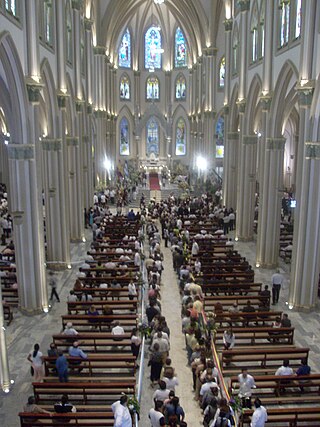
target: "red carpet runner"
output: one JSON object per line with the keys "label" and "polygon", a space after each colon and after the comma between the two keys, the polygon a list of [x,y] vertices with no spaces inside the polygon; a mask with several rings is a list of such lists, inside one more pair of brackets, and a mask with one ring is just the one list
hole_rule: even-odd
{"label": "red carpet runner", "polygon": [[157,173],[150,173],[149,176],[150,190],[159,190],[161,189],[160,186],[158,175]]}

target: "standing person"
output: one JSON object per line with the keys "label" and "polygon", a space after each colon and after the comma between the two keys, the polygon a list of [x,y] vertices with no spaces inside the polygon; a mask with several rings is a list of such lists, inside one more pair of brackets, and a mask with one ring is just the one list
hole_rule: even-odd
{"label": "standing person", "polygon": [[68,382],[68,364],[67,360],[62,351],[59,351],[59,353],[58,357],[56,361],[56,367],[58,374],[60,383],[61,382]]}
{"label": "standing person", "polygon": [[242,368],[242,373],[238,375],[239,389],[239,396],[242,402],[242,407],[251,409],[251,403],[252,389],[256,387],[254,379],[254,377],[248,374],[248,372],[246,368]]}
{"label": "standing person", "polygon": [[114,427],[132,427],[132,419],[130,413],[130,412],[127,406],[128,398],[126,395],[122,395],[120,399],[112,404],[111,408],[114,415]]}
{"label": "standing person", "polygon": [[148,364],[151,368],[150,376],[151,384],[153,385],[159,381],[163,364],[163,360],[162,353],[159,351],[160,347],[158,343],[154,343],[152,351],[153,351],[150,359]]}
{"label": "standing person", "polygon": [[39,344],[35,344],[32,352],[30,352],[27,358],[30,361],[32,365],[34,376],[34,381],[36,382],[40,382],[43,380],[44,374],[44,364],[43,366],[44,361],[44,357],[41,351],[40,352],[40,348]]}
{"label": "standing person", "polygon": [[58,302],[60,302],[60,299],[58,294],[56,290],[57,286],[56,280],[54,276],[54,272],[52,271],[50,271],[49,274],[50,277],[49,282],[49,286],[51,287],[51,291],[50,300],[51,302],[53,300],[53,296],[55,296]]}
{"label": "standing person", "polygon": [[180,405],[179,402],[179,398],[175,395],[165,406],[164,410],[166,418],[167,424],[169,427],[174,426],[180,425],[180,422],[184,420],[185,414],[183,409]]}
{"label": "standing person", "polygon": [[165,426],[166,424],[164,416],[162,412],[163,402],[161,401],[156,401],[155,403],[155,407],[150,409],[149,414],[149,418],[151,422],[151,427],[156,427]]}
{"label": "standing person", "polygon": [[261,405],[261,400],[258,398],[256,398],[254,403],[255,409],[253,413],[250,426],[253,427],[265,427],[265,424],[267,420],[267,412],[265,407]]}
{"label": "standing person", "polygon": [[138,335],[137,330],[137,328],[133,328],[131,334],[131,339],[130,337],[131,343],[131,349],[133,356],[137,359],[138,357],[141,344],[141,339]]}
{"label": "standing person", "polygon": [[284,280],[284,276],[281,274],[279,269],[277,269],[276,273],[272,275],[271,281],[272,283],[272,297],[273,301],[272,304],[275,305],[279,300],[280,291],[281,287],[283,284]]}

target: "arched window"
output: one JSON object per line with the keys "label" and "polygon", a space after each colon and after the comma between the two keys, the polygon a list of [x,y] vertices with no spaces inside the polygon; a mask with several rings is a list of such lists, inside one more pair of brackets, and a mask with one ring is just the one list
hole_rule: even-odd
{"label": "arched window", "polygon": [[127,118],[123,117],[121,121],[120,122],[120,155],[125,156],[131,155],[130,154],[130,143],[129,124]]}
{"label": "arched window", "polygon": [[72,17],[71,12],[70,1],[67,1],[66,8],[66,54],[67,62],[71,64],[72,64],[73,60],[73,56],[72,41],[73,43],[72,36]]}
{"label": "arched window", "polygon": [[15,0],[5,0],[5,7],[6,11],[13,15],[13,16],[17,17],[17,1]]}
{"label": "arched window", "polygon": [[185,100],[186,98],[186,80],[183,74],[179,74],[179,75],[176,80],[175,89],[175,94],[176,100]]}
{"label": "arched window", "polygon": [[119,49],[118,56],[118,63],[119,67],[127,68],[131,68],[131,35],[129,30],[128,27],[123,35]]}
{"label": "arched window", "polygon": [[159,69],[161,68],[162,61],[161,60],[161,55],[163,51],[162,46],[161,34],[159,28],[155,26],[151,26],[147,31],[145,35],[145,68],[150,70]]}
{"label": "arched window", "polygon": [[260,44],[259,51],[259,57],[262,58],[264,57],[265,37],[265,27],[264,29],[265,21],[265,0],[262,0],[261,2],[260,17],[260,29],[259,40]]}
{"label": "arched window", "polygon": [[295,38],[299,38],[301,35],[302,16],[302,1],[300,0],[296,0],[295,21]]}
{"label": "arched window", "polygon": [[153,76],[147,79],[146,90],[146,99],[149,100],[159,100],[160,96],[160,94],[159,81],[157,77]]}
{"label": "arched window", "polygon": [[53,43],[53,8],[52,1],[50,0],[45,0],[44,3],[44,24],[45,22],[44,29],[44,37],[45,43],[52,47]]}
{"label": "arched window", "polygon": [[225,56],[223,56],[220,61],[219,68],[219,88],[224,88],[225,84]]}
{"label": "arched window", "polygon": [[181,118],[180,118],[177,123],[176,130],[176,147],[175,152],[176,156],[182,156],[186,155],[186,125],[185,121]]}
{"label": "arched window", "polygon": [[123,75],[120,80],[120,99],[123,100],[129,100],[130,98],[130,83],[129,79],[127,75]]}
{"label": "arched window", "polygon": [[251,34],[251,62],[255,63],[258,59],[258,22],[259,22],[258,18],[258,14],[257,3],[255,2],[252,9],[251,22],[250,26]]}
{"label": "arched window", "polygon": [[280,12],[280,47],[282,47],[288,44],[289,40],[290,20],[290,4],[289,0],[280,0],[279,6]]}
{"label": "arched window", "polygon": [[239,36],[238,29],[236,26],[233,33],[233,41],[232,45],[233,49],[233,69],[233,74],[237,74],[238,72],[238,64],[239,46]]}
{"label": "arched window", "polygon": [[147,123],[146,130],[146,141],[147,139],[146,146],[146,154],[148,157],[153,153],[157,158],[159,155],[159,126],[155,118],[152,117]]}
{"label": "arched window", "polygon": [[220,116],[217,121],[216,126],[216,158],[223,158],[224,156],[224,117],[222,116]]}
{"label": "arched window", "polygon": [[177,28],[175,35],[175,67],[186,67],[187,65],[187,49],[184,35],[181,29]]}

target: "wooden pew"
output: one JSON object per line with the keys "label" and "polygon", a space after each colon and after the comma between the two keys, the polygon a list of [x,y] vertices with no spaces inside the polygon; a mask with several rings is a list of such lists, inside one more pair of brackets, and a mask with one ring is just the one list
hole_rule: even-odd
{"label": "wooden pew", "polygon": [[206,295],[209,293],[218,295],[222,293],[233,295],[237,293],[241,295],[241,293],[251,293],[256,292],[260,293],[262,289],[262,283],[241,283],[241,285],[238,283],[211,283],[207,281],[203,281],[202,276],[196,278],[196,282],[201,284],[203,293]]}
{"label": "wooden pew", "polygon": [[[104,307],[107,306],[114,310],[125,312],[129,312],[137,309],[137,299],[131,300],[127,299],[123,300],[109,301],[103,301],[99,300],[92,302],[89,301],[85,302],[67,302],[68,310],[68,314],[75,310],[81,313],[86,314],[87,310],[93,305],[101,314]],[[98,296],[101,297],[101,294]]]}
{"label": "wooden pew", "polygon": [[218,302],[221,303],[224,308],[229,308],[236,302],[240,311],[242,307],[246,305],[247,301],[250,301],[252,305],[258,307],[260,303],[266,304],[270,303],[270,298],[264,296],[256,295],[229,296],[222,295],[220,296],[206,296],[204,302],[205,309],[206,311],[214,309],[214,305]]}
{"label": "wooden pew", "polygon": [[86,427],[105,427],[114,425],[114,417],[112,411],[107,412],[86,412],[59,414],[54,413],[52,414],[39,414],[19,412],[20,422],[20,427],[35,427],[33,426],[51,427],[53,424],[58,427],[66,427],[66,425],[74,425]]}
{"label": "wooden pew", "polygon": [[[66,356],[69,363],[69,369],[74,370],[82,369],[81,376],[100,377],[106,377],[105,380],[109,381],[111,377],[134,376],[136,367],[135,364],[135,357],[129,354],[88,354],[88,359],[84,359],[77,357]],[[47,356],[44,358],[45,370],[45,375],[46,377],[54,375],[51,371],[55,368],[56,358]]]}
{"label": "wooden pew", "polygon": [[245,367],[249,369],[252,374],[273,373],[280,367],[284,359],[289,359],[291,368],[298,368],[302,359],[308,359],[309,352],[309,348],[291,347],[276,347],[266,348],[254,347],[250,349],[246,348],[242,349],[236,348],[229,350],[223,350],[221,356],[222,368],[224,375],[233,375],[241,372],[241,369]]}
{"label": "wooden pew", "polygon": [[[277,341],[274,343],[270,338],[275,329],[271,327],[250,327],[252,328],[246,327],[247,328],[239,327],[233,327],[233,331],[235,335],[236,343],[236,347],[240,346],[275,345],[293,345],[294,332],[294,328],[277,328]],[[217,329],[216,340],[216,346],[222,346],[223,342],[223,333],[226,329],[221,327]]]}
{"label": "wooden pew", "polygon": [[[256,395],[263,400],[264,404],[274,406],[272,405],[303,403],[309,403],[311,402],[319,404],[320,402],[320,374],[318,373],[303,376],[291,375],[282,376],[270,375],[259,375],[254,377],[255,379],[256,389],[252,389],[253,397]],[[230,389],[232,389],[238,394],[239,388],[238,377],[232,377],[230,381]],[[301,391],[300,387],[304,387],[303,391]],[[284,387],[286,392],[281,391]]]}
{"label": "wooden pew", "polygon": [[[33,391],[37,404],[41,406],[51,404],[51,407],[60,399],[62,394],[67,394],[70,400],[76,407],[78,411],[81,404],[81,410],[85,409],[87,411],[100,409],[100,411],[105,409],[106,404],[111,404],[118,399],[121,393],[134,394],[136,383],[134,378],[131,380],[127,380],[121,381],[92,383],[82,382],[74,382],[62,383],[52,382],[32,383],[33,387]],[[96,406],[93,409],[92,405]]]}
{"label": "wooden pew", "polygon": [[122,340],[120,341],[114,340],[114,336],[110,333],[96,332],[92,332],[90,333],[81,333],[76,335],[72,335],[58,334],[53,335],[53,341],[56,345],[59,350],[60,347],[63,351],[67,347],[71,345],[75,340],[79,342],[81,347],[85,352],[96,353],[115,352],[115,349],[121,348],[121,352],[127,353],[131,353],[131,343],[130,336],[131,334],[127,333],[121,336]]}
{"label": "wooden pew", "polygon": [[271,322],[275,321],[277,317],[281,317],[282,313],[281,311],[277,311],[245,312],[234,313],[232,312],[224,311],[220,313],[216,313],[216,322],[222,326],[222,324],[227,325],[233,325],[237,326],[241,321],[244,327],[248,326],[253,323],[259,324],[259,322],[265,324],[271,324]]}
{"label": "wooden pew", "polygon": [[118,320],[121,326],[126,330],[130,330],[137,325],[137,314],[124,314],[102,315],[95,316],[85,315],[80,315],[74,314],[62,315],[62,329],[64,330],[68,322],[72,322],[73,326],[77,329],[77,327],[81,327],[81,332],[87,332],[91,331],[93,326],[98,328],[101,332],[103,327],[109,327],[110,323]]}
{"label": "wooden pew", "polygon": [[13,314],[10,305],[9,305],[5,303],[3,305],[3,310],[4,318],[7,322],[7,325],[8,327],[13,319]]}
{"label": "wooden pew", "polygon": [[2,297],[6,304],[9,305],[14,306],[18,306],[19,302],[18,295],[18,289],[16,288],[4,288],[6,289],[2,289]]}
{"label": "wooden pew", "polygon": [[[298,406],[300,407],[276,408],[268,408],[268,417],[267,424],[275,425],[278,427],[288,427],[307,426],[314,427],[319,426],[320,414],[320,406],[316,406],[310,407]],[[249,426],[251,417],[253,412],[252,410],[244,410],[240,417],[240,427]]]}

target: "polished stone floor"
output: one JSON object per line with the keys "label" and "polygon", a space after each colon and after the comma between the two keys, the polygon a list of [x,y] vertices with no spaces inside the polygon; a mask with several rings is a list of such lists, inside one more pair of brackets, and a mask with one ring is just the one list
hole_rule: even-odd
{"label": "polished stone floor", "polygon": [[[49,313],[27,318],[16,311],[14,313],[14,320],[6,331],[10,365],[11,377],[15,382],[11,392],[6,395],[1,393],[0,406],[0,426],[7,427],[19,427],[18,413],[22,408],[27,398],[32,392],[30,370],[30,365],[26,358],[35,343],[38,342],[42,351],[46,353],[50,343],[52,334],[60,330],[60,315],[66,312],[66,297],[75,280],[75,276],[80,262],[85,258],[85,254],[91,237],[88,232],[88,242],[72,246],[72,269],[58,274],[59,282],[58,291],[60,295],[61,303],[54,302]],[[184,346],[184,339],[181,333],[180,300],[175,273],[172,268],[171,254],[169,249],[162,248],[165,256],[165,268],[163,273],[162,300],[163,312],[167,319],[168,325],[171,331],[171,350],[170,354],[180,382],[176,390],[186,413],[186,419],[189,427],[200,426],[201,414],[196,403],[193,399],[190,368],[186,367],[187,361]],[[287,283],[281,293],[279,308],[288,312],[295,329],[295,341],[297,345],[310,347],[310,363],[314,371],[319,371],[320,335],[319,323],[320,317],[319,310],[306,314],[287,310],[286,302],[289,283],[288,265],[281,263],[281,268],[286,277]],[[142,401],[142,413],[140,427],[150,427],[147,415],[152,405],[152,395],[155,390],[149,386],[149,369],[145,361]],[[244,243],[236,242],[235,247],[243,256],[247,257],[251,265],[255,266],[255,242]],[[261,269],[256,269],[256,280],[268,284],[274,271]]]}

